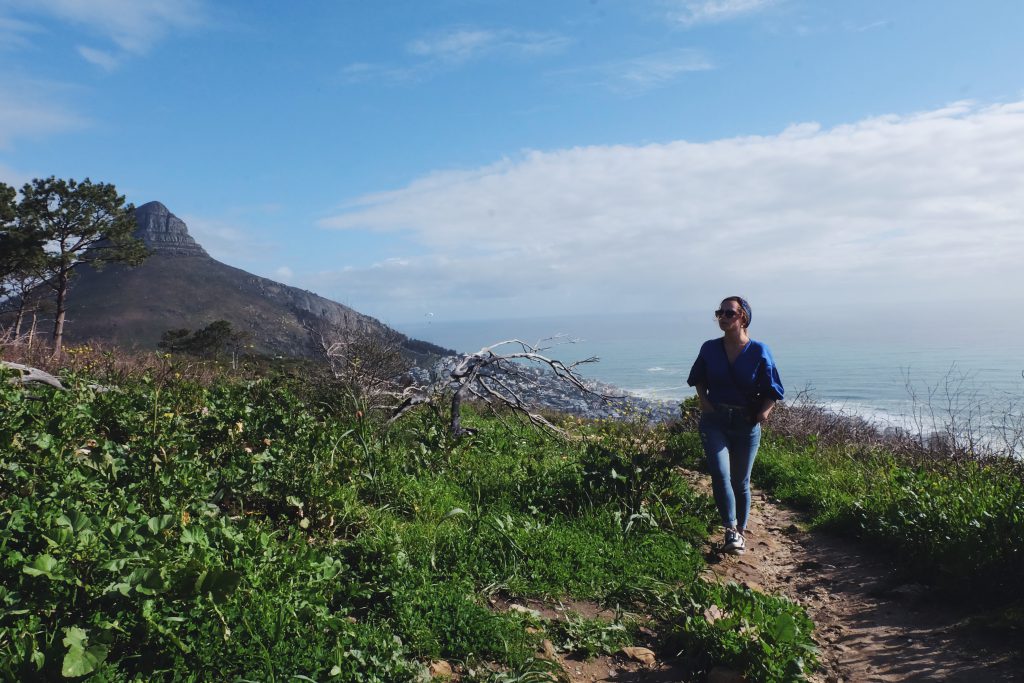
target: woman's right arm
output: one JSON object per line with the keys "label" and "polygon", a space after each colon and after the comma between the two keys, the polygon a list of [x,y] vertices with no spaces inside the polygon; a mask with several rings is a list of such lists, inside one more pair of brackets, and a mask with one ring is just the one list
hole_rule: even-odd
{"label": "woman's right arm", "polygon": [[695,387],[699,401],[701,411],[705,413],[714,412],[714,408],[708,397],[708,392],[706,384],[697,384]]}
{"label": "woman's right arm", "polygon": [[704,413],[714,412],[714,408],[708,397],[708,380],[707,363],[704,357],[704,353],[707,343],[705,343],[693,364],[687,379],[687,384],[694,387],[697,393],[701,411]]}

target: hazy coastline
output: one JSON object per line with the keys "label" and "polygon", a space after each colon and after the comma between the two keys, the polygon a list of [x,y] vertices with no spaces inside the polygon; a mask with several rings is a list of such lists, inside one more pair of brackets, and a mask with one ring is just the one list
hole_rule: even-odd
{"label": "hazy coastline", "polygon": [[[887,321],[832,320],[827,324],[784,316],[758,318],[756,314],[751,336],[768,343],[780,368],[789,400],[811,401],[835,413],[862,418],[881,427],[913,428],[919,421],[913,415],[929,407],[928,414],[970,410],[996,416],[1019,409],[1017,398],[1024,393],[1024,378],[1013,362],[1024,363],[996,349],[981,328],[943,330],[941,318],[930,317],[898,327]],[[710,315],[691,313],[517,318],[477,321],[448,321],[432,315],[421,321],[395,325],[403,332],[462,352],[472,352],[503,339],[515,338],[549,347],[546,354],[569,362],[596,355],[600,361],[582,367],[583,376],[616,387],[625,393],[661,404],[677,404],[694,393],[685,380],[699,344],[716,335]]]}

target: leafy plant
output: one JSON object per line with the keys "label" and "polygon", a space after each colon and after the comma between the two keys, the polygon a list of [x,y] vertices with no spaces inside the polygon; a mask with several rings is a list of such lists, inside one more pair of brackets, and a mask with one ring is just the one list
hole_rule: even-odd
{"label": "leafy plant", "polygon": [[817,651],[812,638],[813,624],[800,607],[784,598],[765,595],[733,583],[721,584],[699,581],[682,590],[671,591],[662,596],[656,613],[666,626],[662,632],[662,647],[681,656],[695,672],[706,672],[717,663],[725,664],[740,671],[750,680],[783,682],[805,680],[808,672],[816,666]]}
{"label": "leafy plant", "polygon": [[579,653],[588,658],[600,655],[611,655],[625,646],[633,645],[635,637],[635,622],[618,618],[611,621],[599,618],[587,618],[575,613],[566,613],[565,619],[552,622],[547,631],[561,650]]}
{"label": "leafy plant", "polygon": [[[704,564],[696,545],[707,525],[707,503],[674,475],[659,430],[590,425],[592,439],[576,445],[544,438],[528,427],[496,424],[456,443],[447,438],[439,416],[428,411],[392,428],[285,380],[213,381],[129,376],[108,391],[98,391],[88,373],[63,375],[68,390],[31,402],[22,388],[0,381],[0,678],[14,680],[280,680],[399,681],[425,679],[425,660],[441,656],[464,664],[468,680],[540,680],[556,671],[535,654],[538,635],[527,630],[527,618],[491,609],[489,595],[607,600],[647,610],[663,603],[665,594],[696,585]],[[565,633],[585,651],[602,652],[618,643],[619,629],[579,621]],[[466,411],[467,424],[491,419]],[[662,586],[657,592],[638,590],[640,585]]]}

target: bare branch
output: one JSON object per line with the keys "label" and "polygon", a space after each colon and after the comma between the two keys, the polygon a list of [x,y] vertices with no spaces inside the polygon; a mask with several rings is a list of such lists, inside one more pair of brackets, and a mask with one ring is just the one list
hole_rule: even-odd
{"label": "bare branch", "polygon": [[17,384],[42,383],[61,390],[65,389],[59,380],[52,375],[36,368],[29,366],[17,363],[5,361],[0,361],[0,365],[18,372],[19,376],[10,379],[9,382]]}
{"label": "bare branch", "polygon": [[408,369],[408,363],[401,353],[398,343],[375,333],[353,329],[346,329],[321,320],[306,323],[306,329],[328,363],[334,377],[346,386],[366,410],[384,410],[392,414],[392,421],[399,414],[405,412],[421,400],[412,401],[413,397],[407,394],[400,380]]}
{"label": "bare branch", "polygon": [[[416,389],[418,403],[436,401],[443,397],[450,402],[450,432],[457,438],[469,432],[461,424],[461,406],[464,398],[472,397],[487,405],[496,415],[498,408],[508,408],[516,415],[550,433],[565,437],[565,432],[537,412],[540,401],[531,401],[528,394],[533,390],[554,384],[563,385],[568,392],[607,402],[625,397],[607,395],[591,387],[577,372],[578,366],[599,361],[595,356],[569,364],[541,353],[551,347],[540,346],[545,340],[532,345],[522,340],[513,338],[498,342],[456,359],[446,373],[446,377],[426,387]],[[407,396],[394,413],[392,421],[416,404]],[[551,382],[543,381],[546,376]]]}

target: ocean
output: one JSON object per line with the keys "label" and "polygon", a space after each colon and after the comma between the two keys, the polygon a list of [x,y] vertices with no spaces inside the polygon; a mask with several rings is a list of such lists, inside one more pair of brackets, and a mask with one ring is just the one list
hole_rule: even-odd
{"label": "ocean", "polygon": [[[761,317],[756,310],[750,336],[767,344],[776,359],[788,398],[803,394],[837,412],[864,417],[881,423],[907,425],[908,414],[929,404],[940,413],[972,407],[995,416],[1015,411],[1019,414],[1024,394],[1024,344],[1006,345],[1002,340],[1016,335],[991,334],[981,321],[966,321],[954,326],[941,315],[911,315],[897,310],[869,316],[834,315],[826,319],[812,311]],[[408,335],[463,352],[472,352],[502,340],[515,338],[549,347],[545,355],[569,362],[597,355],[599,362],[579,367],[581,374],[648,398],[679,401],[694,394],[685,379],[702,342],[720,335],[710,309],[705,312],[547,317],[466,321],[442,320],[434,316],[395,327]]]}

